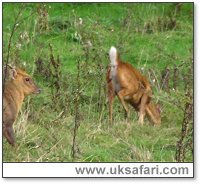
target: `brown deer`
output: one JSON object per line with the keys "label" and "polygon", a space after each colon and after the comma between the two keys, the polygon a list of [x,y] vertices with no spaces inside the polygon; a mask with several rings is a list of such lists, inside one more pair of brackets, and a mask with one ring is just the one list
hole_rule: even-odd
{"label": "brown deer", "polygon": [[3,95],[3,133],[9,143],[13,146],[15,145],[15,141],[13,128],[13,124],[15,121],[17,117],[25,97],[26,96],[30,94],[39,94],[41,91],[41,89],[37,87],[30,76],[24,71],[18,68],[16,68],[16,69],[12,67],[7,65],[5,76],[6,75],[7,77],[9,73],[10,78],[5,83]]}
{"label": "brown deer", "polygon": [[152,95],[152,91],[151,86],[147,79],[137,70],[129,64],[121,61],[118,53],[115,47],[111,47],[110,52],[109,50],[110,66],[108,67],[107,76],[108,93],[109,111],[109,119],[112,124],[112,116],[113,110],[112,106],[114,98],[117,95],[126,112],[125,117],[127,118],[129,115],[129,110],[127,106],[126,102],[135,108],[135,110],[139,112],[139,123],[143,125],[144,117],[147,113],[147,116],[153,124],[158,125],[161,123],[160,109],[159,106],[154,104],[151,99]]}

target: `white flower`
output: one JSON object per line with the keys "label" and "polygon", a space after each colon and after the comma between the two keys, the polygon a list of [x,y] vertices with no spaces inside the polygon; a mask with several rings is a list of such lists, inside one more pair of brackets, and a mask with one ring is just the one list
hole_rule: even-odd
{"label": "white flower", "polygon": [[20,33],[20,37],[21,41],[23,41],[27,43],[29,43],[30,42],[29,35],[27,31],[23,31],[25,32]]}
{"label": "white flower", "polygon": [[21,49],[22,44],[18,43],[16,44],[16,48]]}
{"label": "white flower", "polygon": [[82,25],[83,23],[83,22],[82,18],[79,18],[79,24]]}
{"label": "white flower", "polygon": [[88,47],[92,47],[92,44],[90,40],[89,39],[86,43],[87,48]]}

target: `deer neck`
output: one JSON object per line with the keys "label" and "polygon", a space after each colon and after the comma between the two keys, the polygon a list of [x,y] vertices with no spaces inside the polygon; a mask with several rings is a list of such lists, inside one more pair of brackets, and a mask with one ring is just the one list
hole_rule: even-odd
{"label": "deer neck", "polygon": [[16,106],[18,111],[19,111],[21,107],[24,100],[25,96],[23,92],[13,80],[11,81],[7,84],[6,83],[5,91],[5,95],[6,95],[10,96],[12,100]]}

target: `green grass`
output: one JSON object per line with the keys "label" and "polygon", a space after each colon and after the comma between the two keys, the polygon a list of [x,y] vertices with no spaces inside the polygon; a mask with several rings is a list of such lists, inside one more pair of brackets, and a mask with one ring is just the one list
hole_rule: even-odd
{"label": "green grass", "polygon": [[[105,77],[106,67],[109,62],[107,56],[109,48],[113,45],[117,47],[121,55],[122,60],[127,61],[139,69],[143,68],[144,74],[152,81],[148,74],[148,69],[153,69],[159,81],[163,70],[167,67],[171,69],[185,62],[190,64],[191,52],[193,48],[193,30],[192,3],[185,3],[175,16],[175,6],[171,3],[85,3],[45,3],[48,14],[48,30],[42,30],[38,28],[37,3],[27,3],[19,18],[21,20],[12,38],[11,53],[9,63],[25,67],[28,72],[32,74],[36,82],[43,90],[42,94],[28,97],[26,100],[15,124],[17,148],[12,148],[4,139],[3,148],[3,161],[8,162],[65,162],[72,161],[71,152],[75,115],[74,98],[76,89],[77,61],[80,60],[81,66],[81,88],[80,111],[79,118],[80,126],[77,133],[77,142],[78,148],[75,161],[98,162],[116,162],[120,161],[131,162],[139,162],[143,161],[154,162],[174,162],[177,143],[180,137],[182,123],[184,114],[180,107],[184,107],[184,81],[182,77],[187,73],[188,65],[184,65],[179,68],[180,74],[177,92],[172,92],[172,81],[170,81],[170,93],[160,90],[158,86],[153,85],[154,99],[162,104],[162,127],[152,127],[146,119],[144,127],[137,124],[137,115],[132,109],[130,122],[131,128],[125,123],[123,109],[116,98],[114,105],[114,125],[110,128],[108,120],[108,107],[103,105],[100,112],[98,108],[99,102],[105,103]],[[46,69],[51,67],[49,63],[50,58],[49,43],[52,47],[55,60],[59,54],[61,65],[60,88],[61,95],[58,99],[58,106],[52,100],[51,78],[37,72],[35,61],[39,58],[43,59]],[[22,4],[3,3],[3,60],[6,61],[7,47],[9,38],[15,18]],[[158,31],[158,17],[162,22],[162,26],[169,23],[170,15],[176,19],[176,25],[173,29],[167,28],[162,31]],[[82,46],[88,41],[92,42],[92,46],[88,51],[88,59]],[[187,154],[186,161],[193,161],[192,153]],[[20,35],[28,32],[28,39],[20,39]],[[149,33],[144,26],[149,23],[151,25]],[[83,25],[78,25],[79,17],[83,19]],[[99,99],[99,87],[101,83],[101,94]],[[97,67],[102,64],[102,71]],[[123,26],[125,19],[128,23]],[[20,49],[15,46],[21,44]]]}

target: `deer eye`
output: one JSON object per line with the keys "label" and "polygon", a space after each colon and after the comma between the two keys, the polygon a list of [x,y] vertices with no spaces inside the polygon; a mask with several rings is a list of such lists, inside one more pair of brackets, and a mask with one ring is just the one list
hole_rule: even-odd
{"label": "deer eye", "polygon": [[25,81],[28,82],[30,81],[30,78],[25,78]]}

